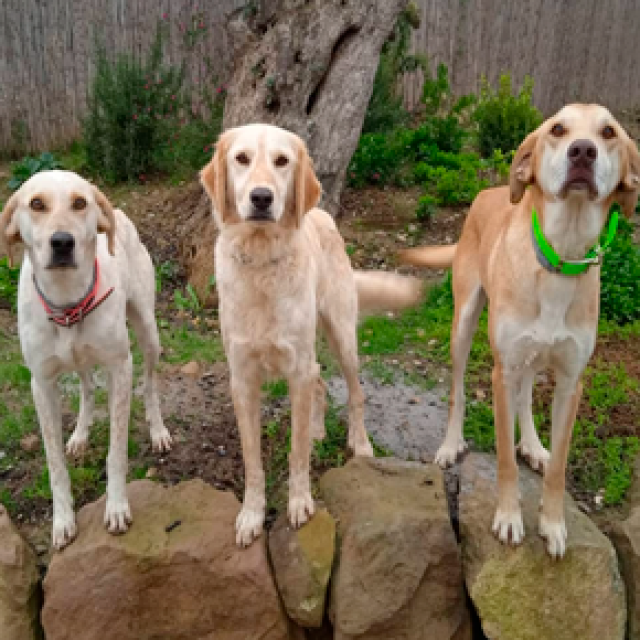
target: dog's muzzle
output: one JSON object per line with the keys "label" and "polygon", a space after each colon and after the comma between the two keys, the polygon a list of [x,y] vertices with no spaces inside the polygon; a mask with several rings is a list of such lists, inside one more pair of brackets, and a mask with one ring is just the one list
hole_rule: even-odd
{"label": "dog's muzzle", "polygon": [[71,233],[61,231],[57,231],[50,237],[51,255],[51,260],[48,268],[54,268],[75,267],[74,253],[75,245],[75,239]]}
{"label": "dog's muzzle", "polygon": [[252,204],[253,210],[248,219],[252,221],[274,221],[271,209],[273,203],[274,197],[273,193],[270,189],[262,187],[257,187],[250,192],[250,199]]}
{"label": "dog's muzzle", "polygon": [[562,194],[566,196],[567,192],[575,190],[578,191],[583,190],[588,191],[590,197],[596,197],[598,194],[594,176],[594,164],[598,155],[598,149],[592,141],[585,139],[581,139],[573,142],[569,147],[567,151],[567,157],[569,161],[569,165],[565,181],[562,188]]}

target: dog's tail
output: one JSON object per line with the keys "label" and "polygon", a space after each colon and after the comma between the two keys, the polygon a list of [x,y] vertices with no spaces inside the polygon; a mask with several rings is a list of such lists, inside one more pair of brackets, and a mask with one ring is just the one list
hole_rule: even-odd
{"label": "dog's tail", "polygon": [[399,262],[403,264],[441,269],[451,267],[457,250],[457,244],[451,245],[415,247],[401,251],[398,255]]}
{"label": "dog's tail", "polygon": [[415,305],[423,298],[425,289],[424,283],[415,277],[377,271],[367,271],[355,270],[354,275],[358,298],[358,307],[360,316],[383,311],[397,311]]}

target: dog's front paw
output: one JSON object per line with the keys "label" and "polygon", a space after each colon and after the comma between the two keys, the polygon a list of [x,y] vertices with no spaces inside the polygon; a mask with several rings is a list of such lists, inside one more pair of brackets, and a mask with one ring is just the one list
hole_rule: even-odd
{"label": "dog's front paw", "polygon": [[517,448],[519,454],[528,464],[533,470],[544,474],[548,463],[550,459],[550,454],[548,450],[544,448],[540,441],[529,442],[521,441]]}
{"label": "dog's front paw", "polygon": [[86,452],[88,448],[88,435],[84,430],[76,428],[72,435],[67,442],[66,449],[67,455],[76,458],[83,456]]}
{"label": "dog's front paw", "polygon": [[243,506],[236,520],[236,542],[239,547],[247,547],[257,538],[261,535],[264,521],[264,510],[260,509],[253,509]]}
{"label": "dog's front paw", "polygon": [[438,450],[435,457],[435,463],[439,465],[442,469],[447,469],[455,464],[459,456],[465,452],[467,448],[467,444],[463,438],[456,438],[453,440],[446,440]]}
{"label": "dog's front paw", "polygon": [[492,528],[493,533],[502,543],[507,544],[518,545],[524,540],[524,527],[520,507],[516,509],[507,511],[499,509],[496,512]]}
{"label": "dog's front paw", "polygon": [[539,533],[541,537],[545,539],[547,551],[553,559],[559,559],[563,557],[566,551],[567,530],[564,519],[557,521],[553,521],[541,514],[539,525]]}
{"label": "dog's front paw", "polygon": [[132,522],[132,517],[128,501],[124,499],[119,500],[107,498],[104,522],[107,529],[111,534],[120,534],[125,533]]}
{"label": "dog's front paw", "polygon": [[309,520],[313,515],[315,511],[315,505],[310,493],[307,492],[301,495],[289,497],[288,512],[290,522],[293,528],[299,528]]}
{"label": "dog's front paw", "polygon": [[55,550],[61,550],[70,544],[75,538],[77,534],[77,527],[73,511],[69,511],[71,512],[63,515],[54,514],[53,520],[52,537],[52,545]]}
{"label": "dog's front paw", "polygon": [[163,425],[159,427],[150,429],[150,433],[152,444],[152,448],[154,452],[165,453],[170,451],[173,442],[170,434],[166,427]]}

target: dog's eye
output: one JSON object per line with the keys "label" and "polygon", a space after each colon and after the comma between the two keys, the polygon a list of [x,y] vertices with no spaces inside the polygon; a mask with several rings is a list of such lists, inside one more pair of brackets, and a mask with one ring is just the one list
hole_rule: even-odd
{"label": "dog's eye", "polygon": [[86,200],[84,198],[80,197],[76,197],[73,201],[72,206],[73,209],[77,211],[83,210],[86,208],[87,204]]}
{"label": "dog's eye", "polygon": [[248,165],[250,164],[250,160],[247,154],[243,152],[239,153],[236,157],[236,159],[238,163],[244,165]]}
{"label": "dog's eye", "polygon": [[38,198],[33,198],[30,203],[30,206],[32,210],[41,212],[46,210],[46,208],[44,203],[42,199]]}
{"label": "dog's eye", "polygon": [[601,133],[602,137],[606,140],[608,140],[612,139],[616,137],[616,133],[614,128],[608,125],[603,128],[603,129]]}
{"label": "dog's eye", "polygon": [[281,155],[276,158],[275,162],[275,166],[279,168],[285,167],[289,163],[289,159],[285,156]]}
{"label": "dog's eye", "polygon": [[551,129],[551,134],[555,137],[561,137],[566,131],[563,125],[559,123],[556,123]]}

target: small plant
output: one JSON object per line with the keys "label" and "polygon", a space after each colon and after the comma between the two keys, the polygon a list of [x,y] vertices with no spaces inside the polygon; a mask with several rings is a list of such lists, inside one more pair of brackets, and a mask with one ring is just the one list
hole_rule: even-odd
{"label": "small plant", "polygon": [[174,301],[178,309],[195,314],[199,313],[202,309],[202,305],[195,290],[191,284],[188,284],[185,289],[186,295],[182,293],[179,289],[176,289],[174,293]]}
{"label": "small plant", "polygon": [[437,200],[434,196],[427,194],[420,197],[418,201],[418,206],[416,212],[416,216],[419,221],[424,222],[430,220],[435,215],[437,207]]}
{"label": "small plant", "polygon": [[601,275],[601,292],[600,296],[601,314],[604,318],[623,324],[631,322],[640,318],[640,251],[633,241],[633,227],[625,220],[621,219],[619,223],[618,234],[603,259]]}
{"label": "small plant", "polygon": [[19,272],[19,268],[9,266],[6,258],[0,258],[0,307],[4,302],[12,309],[16,309]]}
{"label": "small plant", "polygon": [[104,45],[98,46],[96,54],[96,73],[88,95],[88,111],[83,128],[88,167],[113,182],[145,178],[146,174],[158,168],[157,153],[168,146],[179,129],[185,103],[183,92],[183,70],[163,64],[163,31],[159,26],[152,46],[146,60],[138,61],[133,55],[122,53],[114,60],[110,58]]}
{"label": "small plant", "polygon": [[173,280],[177,276],[179,269],[178,265],[175,263],[170,261],[166,261],[156,266],[155,270],[156,292],[159,293],[162,289],[164,282]]}
{"label": "small plant", "polygon": [[421,56],[410,55],[409,50],[412,30],[419,28],[420,20],[417,8],[414,3],[410,3],[398,18],[391,36],[383,46],[370,100],[363,125],[363,133],[376,133],[387,132],[407,124],[409,116],[403,105],[403,100],[398,90],[400,79],[407,73],[413,72],[419,68],[426,69],[426,60]]}
{"label": "small plant", "polygon": [[11,191],[16,191],[21,185],[38,172],[57,169],[63,167],[53,154],[46,152],[36,158],[27,156],[12,166],[12,175],[7,185]]}
{"label": "small plant", "polygon": [[533,87],[533,80],[527,76],[520,91],[517,95],[513,94],[511,78],[509,74],[504,74],[500,77],[498,90],[493,90],[486,78],[482,78],[480,97],[478,104],[471,117],[478,127],[478,143],[481,155],[486,158],[492,157],[494,150],[498,149],[505,153],[517,149],[525,137],[539,126],[542,121],[542,115],[539,110],[532,105]]}

